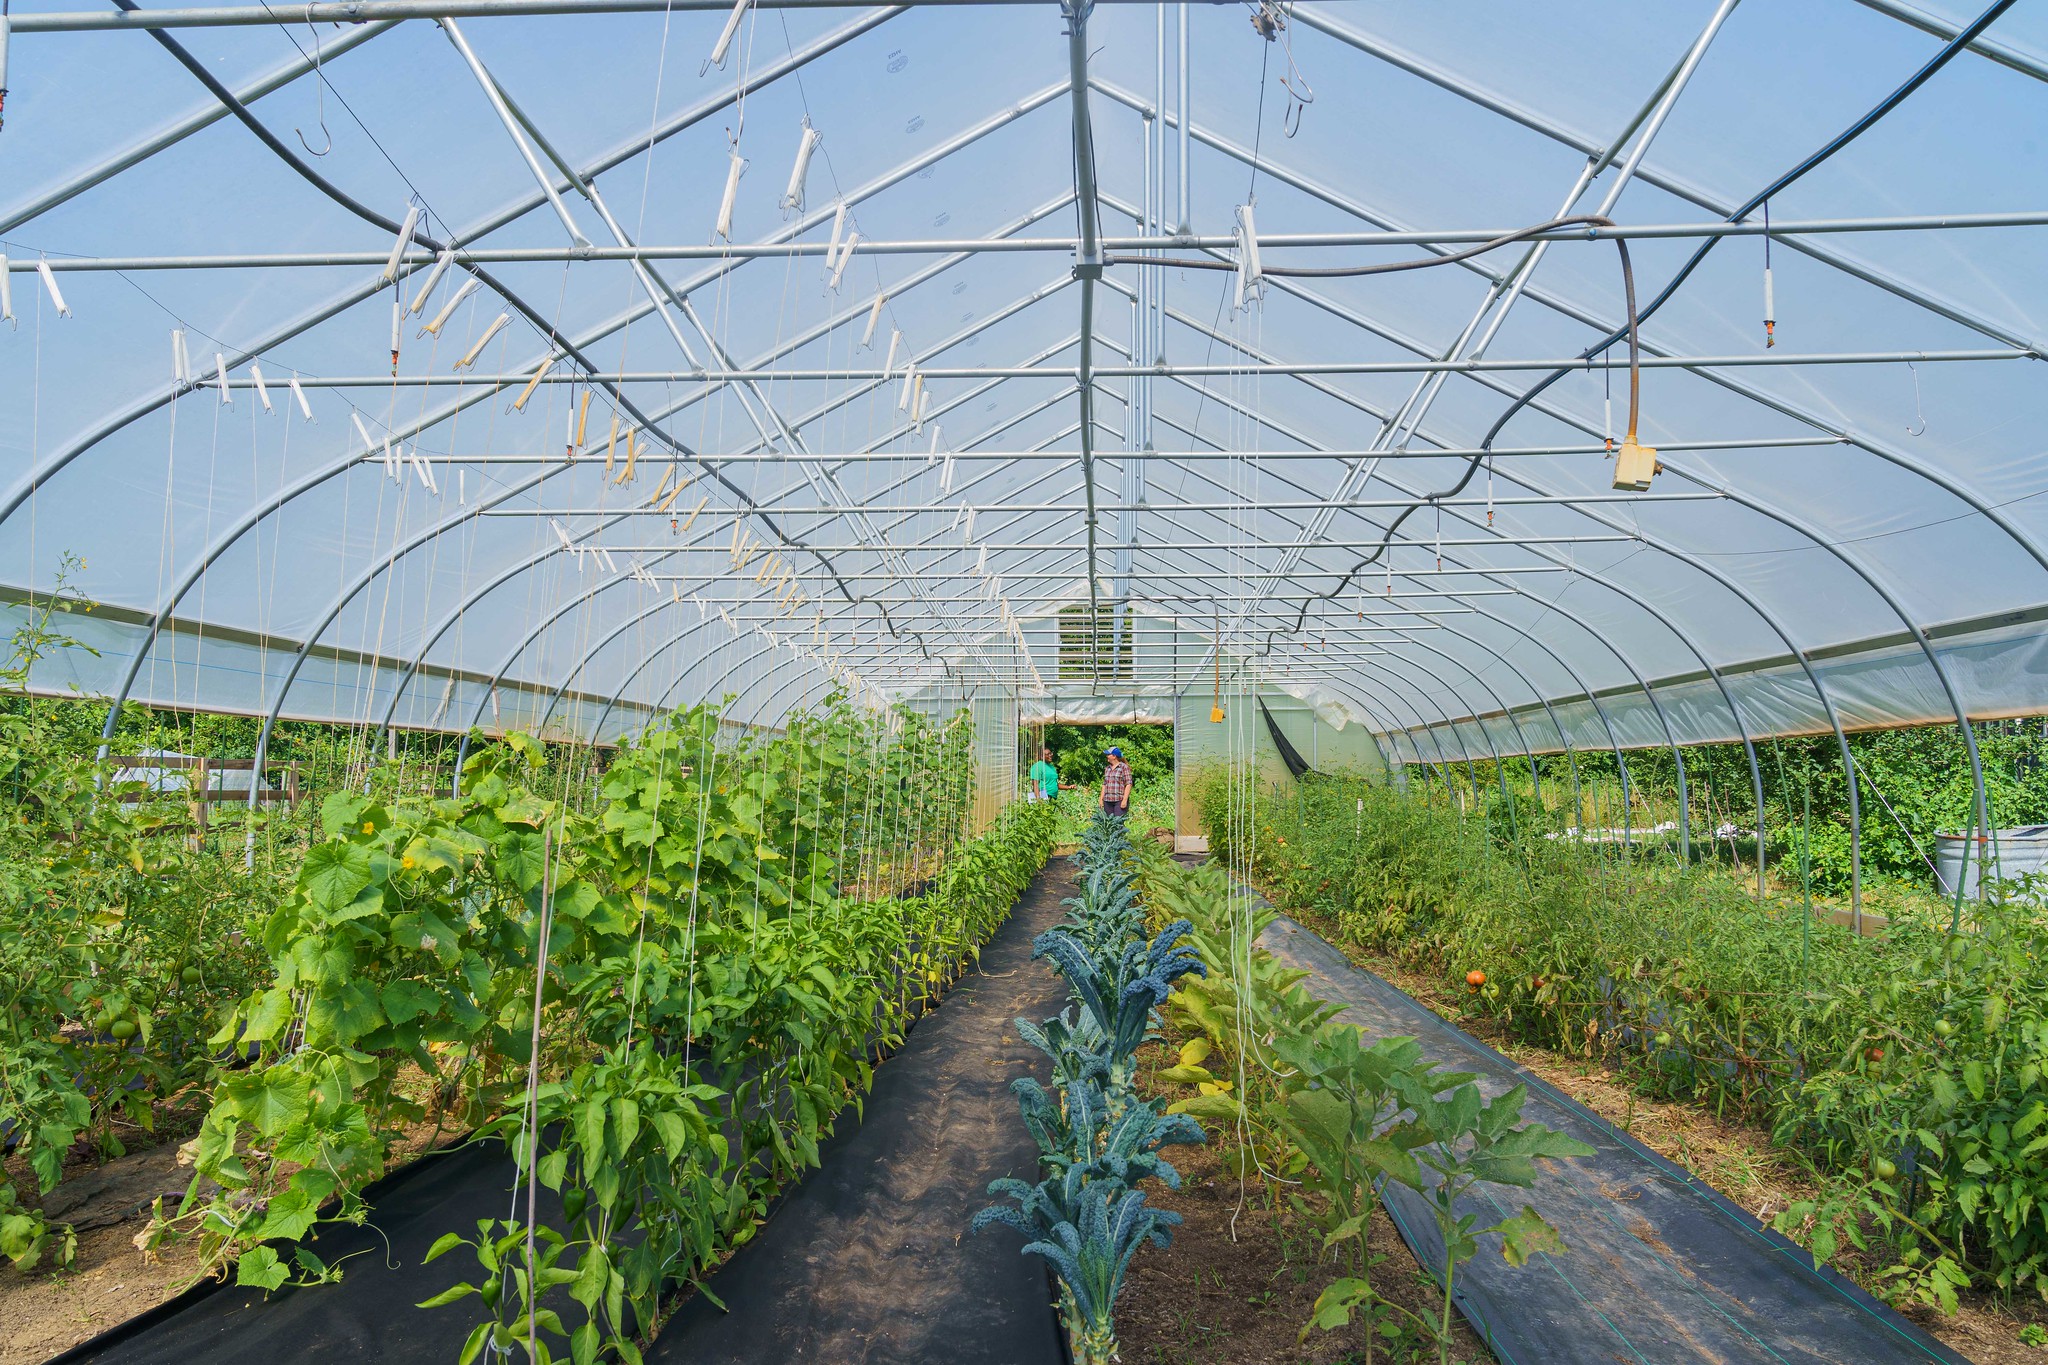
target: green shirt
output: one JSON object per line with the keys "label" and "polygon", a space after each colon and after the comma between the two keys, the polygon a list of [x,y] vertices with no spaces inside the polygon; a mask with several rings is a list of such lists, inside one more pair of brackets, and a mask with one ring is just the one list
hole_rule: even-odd
{"label": "green shirt", "polygon": [[1045,799],[1057,799],[1059,785],[1059,771],[1051,764],[1041,760],[1033,763],[1029,770],[1029,780],[1038,785]]}

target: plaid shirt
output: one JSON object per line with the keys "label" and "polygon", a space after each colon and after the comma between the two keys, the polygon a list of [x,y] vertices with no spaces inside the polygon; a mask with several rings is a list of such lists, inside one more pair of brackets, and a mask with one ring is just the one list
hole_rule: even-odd
{"label": "plaid shirt", "polygon": [[1131,771],[1127,764],[1116,763],[1106,769],[1101,788],[1101,797],[1104,802],[1122,802],[1128,798],[1131,786]]}

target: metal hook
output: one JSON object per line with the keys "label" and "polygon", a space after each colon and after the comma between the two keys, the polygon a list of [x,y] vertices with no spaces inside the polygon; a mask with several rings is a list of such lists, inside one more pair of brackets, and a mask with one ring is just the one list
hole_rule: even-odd
{"label": "metal hook", "polygon": [[311,148],[302,131],[295,126],[294,132],[309,155],[316,157],[325,157],[332,149],[332,135],[324,120],[324,97],[325,81],[320,69],[322,53],[320,37],[311,17],[311,4],[309,0],[306,10],[306,21],[313,40],[313,74],[315,78],[318,120],[327,145],[318,151]]}
{"label": "metal hook", "polygon": [[1913,362],[1906,362],[1913,378],[1918,429],[1908,426],[1907,435],[1916,437],[1924,434],[1927,426],[1922,405],[1920,387],[1916,367]]}

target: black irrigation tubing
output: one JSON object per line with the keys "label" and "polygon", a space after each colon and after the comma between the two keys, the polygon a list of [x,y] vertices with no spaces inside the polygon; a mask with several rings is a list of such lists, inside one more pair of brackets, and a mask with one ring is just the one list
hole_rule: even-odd
{"label": "black irrigation tubing", "polygon": [[[1455,252],[1387,263],[1333,267],[1261,267],[1261,276],[1320,278],[1352,278],[1417,270],[1458,263],[1544,233],[1571,226],[1618,227],[1618,222],[1601,215],[1577,215],[1556,218],[1521,228]],[[1603,348],[1622,335],[1629,341],[1630,375],[1628,439],[1634,441],[1639,411],[1640,379],[1638,325],[1632,264],[1625,238],[1615,238],[1624,285],[1628,320],[1622,330],[1601,344]],[[1235,271],[1239,264],[1225,260],[1167,258],[1120,255],[1107,258],[1110,263]],[[1477,456],[1472,466],[1451,493],[1462,489],[1477,469]],[[1448,493],[1428,495],[1432,501]],[[1403,519],[1416,508],[1402,512]]]}
{"label": "black irrigation tubing", "polygon": [[[786,534],[769,514],[757,507],[749,496],[723,474],[714,459],[707,459],[664,431],[619,390],[603,380],[602,372],[578,347],[526,301],[481,266],[464,261],[464,267],[506,301],[560,351],[605,387],[617,404],[645,429],[673,448],[676,454],[696,461],[783,544],[814,555],[848,603],[875,605],[894,637],[901,638],[888,609],[878,598],[853,594],[829,559]],[[149,34],[208,90],[235,118],[308,183],[349,212],[395,235],[402,231],[401,224],[372,209],[320,174],[260,121],[174,37],[165,29],[150,29]],[[412,239],[436,254],[450,247],[423,231],[416,231]],[[115,6],[128,13],[143,8],[133,0],[111,0]]]}
{"label": "black irrigation tubing", "polygon": [[[1855,140],[1918,90],[2017,1],[1998,0],[1894,91],[1836,137],[1750,197],[1723,219],[1730,224],[1739,222]],[[1429,494],[1400,512],[1390,524],[1379,546],[1350,570],[1331,591],[1305,596],[1293,628],[1272,631],[1267,638],[1301,631],[1310,605],[1317,600],[1335,600],[1360,572],[1382,557],[1402,523],[1415,511],[1462,491],[1473,479],[1505,425],[1549,387],[1579,367],[1575,364],[1558,367],[1516,398],[1490,428],[1460,479],[1450,488]],[[1578,361],[1591,361],[1626,336],[1631,346],[1631,392],[1629,436],[1633,440],[1636,423],[1637,332],[1641,323],[1656,313],[1675,293],[1721,239],[1709,236],[1640,314],[1634,308],[1631,288],[1628,322],[1580,353]],[[1449,262],[1541,229],[1535,227],[1448,257],[1432,258],[1432,263]],[[1389,269],[1388,267],[1316,272],[1268,270],[1270,274],[1301,273],[1347,274]],[[1602,219],[1559,219],[1552,226]]]}

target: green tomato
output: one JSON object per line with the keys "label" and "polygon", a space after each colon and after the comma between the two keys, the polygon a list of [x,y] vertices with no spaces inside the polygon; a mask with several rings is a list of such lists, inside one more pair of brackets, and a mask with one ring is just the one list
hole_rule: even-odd
{"label": "green tomato", "polygon": [[1935,1022],[1933,1028],[1935,1033],[1938,1037],[1945,1038],[1952,1036],[1955,1031],[1955,1024],[1947,1018],[1941,1018]]}
{"label": "green tomato", "polygon": [[1880,1180],[1889,1181],[1895,1178],[1899,1172],[1895,1163],[1885,1157],[1878,1157],[1875,1161],[1873,1167],[1874,1172]]}
{"label": "green tomato", "polygon": [[115,1020],[115,1013],[109,1008],[103,1007],[92,1017],[92,1024],[95,1031],[104,1033],[108,1031]]}
{"label": "green tomato", "polygon": [[203,974],[197,966],[186,966],[180,971],[179,976],[182,983],[186,985],[197,985],[203,980]]}
{"label": "green tomato", "polygon": [[112,1022],[108,1030],[114,1039],[124,1041],[135,1037],[139,1031],[139,1027],[134,1019],[121,1019]]}
{"label": "green tomato", "polygon": [[1656,1036],[1655,1041],[1658,1047],[1669,1047],[1672,1042],[1672,1035],[1667,1031],[1660,1031]]}

